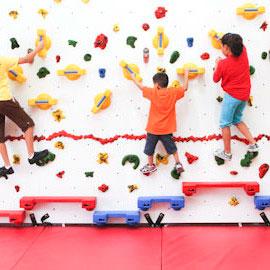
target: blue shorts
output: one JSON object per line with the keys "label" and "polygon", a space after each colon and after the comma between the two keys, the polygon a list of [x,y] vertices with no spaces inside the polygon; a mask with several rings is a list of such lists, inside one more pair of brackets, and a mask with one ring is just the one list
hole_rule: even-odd
{"label": "blue shorts", "polygon": [[236,125],[242,121],[243,112],[245,108],[246,104],[246,101],[242,101],[235,98],[226,93],[223,100],[220,118],[220,126],[221,128],[228,127],[232,125]]}

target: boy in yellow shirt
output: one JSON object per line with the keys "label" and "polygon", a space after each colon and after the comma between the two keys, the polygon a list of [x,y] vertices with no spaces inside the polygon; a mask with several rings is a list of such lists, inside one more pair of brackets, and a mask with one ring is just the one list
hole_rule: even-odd
{"label": "boy in yellow shirt", "polygon": [[38,52],[43,49],[44,44],[41,41],[33,52],[31,52],[24,57],[17,58],[5,57],[0,57],[0,153],[4,162],[4,166],[0,168],[0,177],[7,177],[7,175],[15,173],[11,165],[5,143],[6,140],[5,135],[5,117],[7,117],[11,120],[23,131],[28,153],[28,160],[30,164],[34,164],[48,155],[48,150],[44,150],[39,152],[35,152],[33,142],[34,142],[33,135],[34,122],[30,117],[23,109],[15,99],[12,94],[9,86],[7,73],[10,68],[15,65],[29,63],[33,63],[33,61]]}

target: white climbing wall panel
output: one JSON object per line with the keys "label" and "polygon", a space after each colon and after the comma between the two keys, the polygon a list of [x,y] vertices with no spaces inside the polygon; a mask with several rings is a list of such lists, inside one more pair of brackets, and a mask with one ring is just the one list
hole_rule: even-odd
{"label": "white climbing wall panel", "polygon": [[[190,82],[190,88],[184,99],[177,104],[177,116],[178,130],[176,136],[187,137],[192,136],[197,137],[220,133],[218,124],[220,105],[215,99],[222,93],[220,86],[212,82],[212,70],[216,57],[221,56],[220,52],[212,47],[207,33],[212,28],[222,32],[236,32],[243,36],[249,55],[250,63],[257,69],[252,78],[252,94],[254,98],[254,105],[246,109],[245,118],[255,136],[262,134],[270,135],[270,112],[269,108],[270,94],[270,60],[261,60],[261,52],[269,50],[270,38],[269,29],[264,32],[259,28],[265,20],[269,22],[269,0],[253,2],[267,7],[266,13],[251,21],[236,16],[235,8],[245,3],[239,0],[171,1],[157,1],[90,0],[86,5],[80,0],[64,0],[58,5],[52,0],[0,0],[0,49],[1,55],[14,56],[23,56],[29,48],[33,47],[37,28],[45,28],[52,41],[52,47],[46,59],[37,58],[33,64],[23,67],[28,81],[22,85],[11,82],[14,95],[36,122],[35,134],[47,136],[62,130],[75,135],[83,135],[92,134],[97,137],[108,138],[125,134],[143,135],[146,124],[149,105],[148,101],[143,99],[139,90],[129,81],[124,78],[118,62],[123,59],[138,65],[145,84],[151,86],[151,79],[158,66],[165,67],[171,81],[177,79],[176,68],[181,66],[186,62],[192,62],[206,68],[206,75]],[[147,178],[141,175],[138,169],[134,171],[129,164],[122,168],[121,161],[123,156],[130,153],[139,155],[142,166],[146,160],[143,151],[145,140],[138,141],[122,139],[103,145],[97,141],[88,139],[74,140],[70,138],[57,138],[50,141],[43,140],[36,144],[37,149],[47,148],[57,155],[55,162],[42,168],[28,165],[24,141],[7,142],[10,155],[17,154],[21,155],[21,165],[13,165],[16,173],[7,180],[0,180],[0,209],[19,209],[19,199],[23,196],[97,196],[97,210],[137,210],[137,196],[166,195],[182,195],[181,181],[259,181],[262,195],[270,195],[270,182],[269,173],[261,180],[258,176],[258,167],[263,163],[270,163],[270,143],[264,138],[259,142],[262,151],[250,168],[243,168],[238,165],[246,150],[246,145],[237,141],[233,141],[233,161],[218,168],[211,153],[223,143],[219,141],[177,143],[180,155],[186,170],[179,181],[172,179],[170,173],[173,166],[172,157],[168,166],[161,165],[153,176]],[[199,222],[260,222],[259,211],[254,209],[253,197],[249,197],[240,189],[215,189],[213,190],[201,190],[195,195],[186,199],[186,207],[179,212],[168,209],[167,205],[156,206],[150,211],[154,220],[160,212],[166,213],[164,222],[176,223]],[[79,204],[47,204],[37,206],[34,211],[38,221],[47,212],[50,216],[48,221],[58,223],[92,223],[92,213],[81,209]],[[27,107],[27,99],[36,97],[42,91],[59,100],[57,105],[46,111]],[[158,57],[151,43],[158,26],[163,26],[171,42],[162,57]],[[111,107],[97,114],[90,113],[95,95],[109,88],[113,93]],[[56,71],[72,63],[86,69],[88,74],[75,81],[70,81],[66,78],[57,76]],[[102,33],[106,34],[109,40],[106,49],[102,50],[93,46],[96,36]],[[166,17],[158,20],[153,14],[157,6],[165,6],[168,11]],[[66,118],[59,123],[55,122],[51,114],[56,109],[62,109]],[[98,164],[96,160],[99,152],[109,153],[109,164]],[[199,156],[199,160],[192,165],[188,164],[184,155],[186,151]],[[39,79],[36,74],[43,65],[51,71],[47,78]],[[7,121],[7,134],[17,136],[21,133],[13,124]],[[150,61],[146,66],[143,62],[142,51],[144,47],[150,48]],[[182,54],[175,64],[169,64],[170,55],[176,49]],[[133,49],[126,45],[126,38],[132,35],[138,38]],[[229,206],[228,201],[232,196],[236,196],[241,204],[235,207]],[[20,48],[11,50],[9,38],[17,38]],[[54,143],[59,140],[65,144],[65,150],[54,149]],[[131,184],[139,184],[139,189],[130,194],[127,188]],[[106,193],[100,192],[97,187],[104,183],[110,187]],[[199,56],[206,51],[212,57],[207,61],[202,61]],[[45,19],[36,12],[42,7],[49,13]],[[194,37],[194,46],[188,49],[186,37]],[[99,78],[98,68],[106,68],[106,78]],[[16,10],[20,13],[15,20],[8,15],[11,10]],[[85,62],[82,57],[89,52],[92,56],[92,62]],[[94,171],[94,178],[88,178],[84,176],[84,171]],[[75,48],[68,45],[69,38],[79,42]],[[141,27],[143,23],[148,23],[151,28],[145,32]],[[119,32],[113,32],[113,26],[117,22],[121,28]],[[62,180],[56,176],[57,172],[65,170]],[[61,61],[56,64],[55,55],[61,55]],[[232,170],[239,171],[237,176],[229,175]],[[157,152],[164,152],[162,146],[158,145]],[[20,191],[16,192],[14,186],[20,185]],[[239,135],[233,128],[233,133]],[[28,216],[26,222],[31,222]]]}

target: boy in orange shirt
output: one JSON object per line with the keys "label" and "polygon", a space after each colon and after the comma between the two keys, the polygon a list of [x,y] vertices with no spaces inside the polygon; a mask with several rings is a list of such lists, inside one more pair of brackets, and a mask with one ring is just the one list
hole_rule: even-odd
{"label": "boy in orange shirt", "polygon": [[148,157],[148,163],[140,170],[144,174],[150,174],[156,171],[157,168],[153,161],[154,154],[156,145],[159,140],[162,142],[168,154],[173,154],[175,161],[175,168],[180,175],[184,170],[179,158],[176,145],[173,139],[173,134],[176,130],[176,115],[175,106],[176,102],[184,96],[184,92],[188,90],[188,71],[185,70],[184,83],[183,87],[175,88],[168,88],[169,79],[166,73],[158,73],[153,76],[154,88],[145,87],[133,77],[132,78],[135,84],[139,87],[143,94],[143,97],[147,98],[151,103],[147,127],[146,126],[147,136],[144,152]]}

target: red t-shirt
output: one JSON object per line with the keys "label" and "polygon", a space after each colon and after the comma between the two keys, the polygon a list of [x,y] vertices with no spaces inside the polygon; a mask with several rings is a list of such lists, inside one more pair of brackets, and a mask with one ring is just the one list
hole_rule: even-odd
{"label": "red t-shirt", "polygon": [[242,54],[238,57],[233,56],[229,56],[226,58],[220,61],[214,73],[213,78],[214,82],[218,82],[222,79],[221,87],[222,85],[223,90],[233,97],[240,100],[245,101],[249,100],[251,85],[250,78],[249,63],[246,48],[244,47]]}

